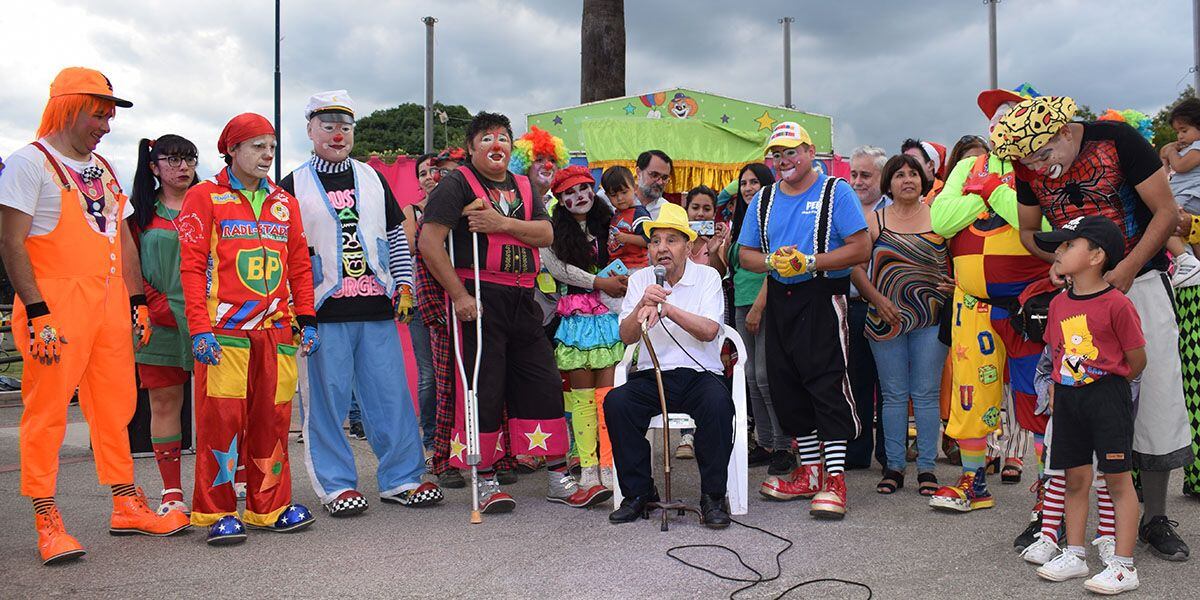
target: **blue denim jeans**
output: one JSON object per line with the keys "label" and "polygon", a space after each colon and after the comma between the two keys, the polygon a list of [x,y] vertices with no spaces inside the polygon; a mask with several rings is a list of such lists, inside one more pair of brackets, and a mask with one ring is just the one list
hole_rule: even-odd
{"label": "blue denim jeans", "polygon": [[436,414],[436,388],[431,345],[428,329],[420,322],[419,318],[415,318],[408,325],[418,372],[417,394],[419,413],[419,424],[422,434],[422,442],[425,450],[432,450],[434,441]]}
{"label": "blue denim jeans", "polygon": [[931,326],[907,333],[888,340],[870,342],[877,368],[882,399],[882,425],[884,433],[884,443],[889,469],[904,472],[906,465],[906,448],[908,421],[908,402],[911,397],[917,430],[917,472],[930,472],[934,470],[940,432],[939,394],[942,368],[948,349],[938,339],[938,326]]}

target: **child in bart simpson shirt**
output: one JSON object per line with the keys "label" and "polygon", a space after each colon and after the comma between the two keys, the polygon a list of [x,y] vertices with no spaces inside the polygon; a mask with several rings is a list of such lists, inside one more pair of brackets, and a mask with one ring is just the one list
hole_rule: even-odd
{"label": "child in bart simpson shirt", "polygon": [[1050,302],[1045,338],[1052,353],[1051,376],[1055,383],[1049,400],[1055,423],[1050,455],[1052,469],[1066,469],[1066,530],[1068,546],[1064,552],[1037,569],[1038,576],[1055,582],[1089,575],[1082,538],[1087,517],[1093,453],[1112,496],[1116,519],[1115,552],[1103,571],[1085,582],[1084,587],[1092,592],[1111,595],[1138,588],[1139,582],[1132,558],[1139,508],[1132,481],[1133,410],[1130,383],[1145,367],[1146,357],[1140,319],[1131,301],[1119,290],[1110,286],[1102,276],[1124,257],[1124,236],[1114,223],[1102,216],[1077,217],[1056,231],[1035,233],[1037,247],[1055,254],[1052,271],[1071,281],[1071,289]]}

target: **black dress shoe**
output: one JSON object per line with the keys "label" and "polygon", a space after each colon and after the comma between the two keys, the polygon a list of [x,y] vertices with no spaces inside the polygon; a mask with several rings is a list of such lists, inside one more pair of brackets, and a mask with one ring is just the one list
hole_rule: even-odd
{"label": "black dress shoe", "polygon": [[796,469],[797,465],[796,457],[790,450],[777,450],[772,453],[770,464],[768,468],[768,474],[778,476],[787,475]]}
{"label": "black dress shoe", "polygon": [[721,529],[728,527],[731,522],[731,518],[726,508],[726,496],[723,494],[702,494],[700,504],[700,510],[702,517],[702,521],[708,528]]}
{"label": "black dress shoe", "polygon": [[514,470],[504,469],[496,469],[496,478],[499,483],[503,485],[512,485],[518,483],[518,478],[517,474]]}
{"label": "black dress shoe", "polygon": [[618,509],[609,514],[609,523],[618,524],[632,522],[640,518],[648,518],[647,508],[647,504],[659,501],[659,496],[657,490],[655,489],[648,494],[632,497],[625,497]]}
{"label": "black dress shoe", "polygon": [[760,446],[756,446],[748,452],[748,467],[759,467],[770,463],[772,456],[772,452]]}
{"label": "black dress shoe", "polygon": [[438,476],[438,482],[440,487],[448,489],[460,489],[466,487],[466,483],[464,478],[458,469],[451,468]]}

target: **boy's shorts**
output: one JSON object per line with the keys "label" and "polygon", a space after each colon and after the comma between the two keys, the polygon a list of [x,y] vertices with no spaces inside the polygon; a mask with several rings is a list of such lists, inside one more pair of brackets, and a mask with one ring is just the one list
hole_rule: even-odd
{"label": "boy's shorts", "polygon": [[1189,194],[1183,194],[1175,197],[1177,204],[1186,212],[1192,215],[1200,215],[1200,197]]}
{"label": "boy's shorts", "polygon": [[1108,474],[1122,473],[1131,470],[1134,427],[1132,396],[1128,380],[1121,376],[1109,375],[1087,385],[1075,387],[1055,383],[1054,389],[1054,427],[1050,460],[1052,469],[1067,469],[1092,464],[1094,453],[1098,470]]}

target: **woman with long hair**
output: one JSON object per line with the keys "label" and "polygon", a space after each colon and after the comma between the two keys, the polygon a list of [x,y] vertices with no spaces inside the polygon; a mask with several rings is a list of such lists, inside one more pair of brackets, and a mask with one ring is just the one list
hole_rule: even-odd
{"label": "woman with long hair", "polygon": [[[750,454],[750,465],[755,466],[769,463],[768,473],[772,475],[789,475],[796,467],[796,460],[792,450],[792,441],[779,426],[771,398],[767,378],[765,350],[765,334],[760,328],[766,301],[766,274],[753,272],[742,267],[739,260],[739,245],[733,241],[726,252],[729,276],[733,283],[733,301],[735,326],[746,347],[745,370],[758,445]],[[737,192],[731,202],[733,207],[732,226],[729,239],[737,240],[745,218],[757,219],[757,215],[746,215],[749,202],[764,188],[775,184],[775,177],[764,163],[751,163],[744,166],[739,173]]]}
{"label": "woman with long hair", "polygon": [[594,179],[585,166],[570,166],[556,173],[551,189],[558,200],[551,219],[554,232],[553,244],[541,252],[543,263],[559,285],[557,312],[561,319],[554,337],[556,362],[559,370],[566,374],[571,389],[564,394],[566,412],[571,414],[570,422],[581,467],[579,490],[587,495],[588,505],[611,498],[610,477],[601,476],[601,466],[607,470],[611,465],[606,433],[604,429],[601,404],[608,390],[612,388],[615,366],[623,357],[624,347],[619,336],[617,314],[604,303],[603,291],[609,298],[624,296],[625,276],[597,276],[608,263],[608,238],[612,211],[606,203],[596,201]]}
{"label": "woman with long hair", "polygon": [[177,135],[167,133],[156,140],[140,140],[137,167],[132,188],[131,203],[134,208],[134,237],[138,244],[147,300],[151,315],[152,332],[150,342],[135,354],[141,386],[148,390],[151,410],[151,440],[163,484],[159,513],[177,510],[190,514],[181,489],[180,461],[181,439],[181,413],[184,397],[184,386],[189,380],[193,362],[190,337],[184,312],[184,302],[180,278],[180,248],[176,221],[187,190],[196,183],[197,148],[191,141]]}

